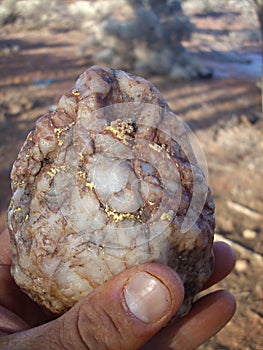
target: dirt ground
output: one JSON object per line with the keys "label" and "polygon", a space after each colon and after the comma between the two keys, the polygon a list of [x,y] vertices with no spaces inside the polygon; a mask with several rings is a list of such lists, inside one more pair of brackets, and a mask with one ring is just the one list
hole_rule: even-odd
{"label": "dirt ground", "polygon": [[[237,298],[237,312],[231,322],[211,340],[199,349],[263,350],[262,328],[263,324],[263,286],[262,282],[263,254],[262,224],[263,220],[263,192],[262,187],[263,163],[263,128],[261,91],[259,85],[261,48],[258,40],[248,36],[254,24],[242,14],[242,8],[238,7],[218,13],[200,14],[188,8],[188,13],[196,27],[196,31],[190,43],[184,44],[199,57],[201,62],[214,70],[214,77],[206,80],[182,82],[173,82],[161,77],[152,77],[152,81],[167,99],[170,105],[181,118],[186,121],[195,133],[205,153],[209,174],[209,182],[215,199],[217,227],[216,239],[225,240],[233,246],[237,255],[237,264],[234,273],[216,287],[229,289]],[[10,197],[10,184],[9,175],[12,164],[27,134],[33,128],[36,118],[54,108],[61,94],[70,89],[77,76],[93,63],[79,56],[79,42],[84,39],[83,33],[73,29],[66,33],[50,31],[48,28],[39,30],[18,30],[11,24],[1,28],[0,43],[0,230],[6,226],[6,211]],[[250,60],[255,56],[258,61]]]}

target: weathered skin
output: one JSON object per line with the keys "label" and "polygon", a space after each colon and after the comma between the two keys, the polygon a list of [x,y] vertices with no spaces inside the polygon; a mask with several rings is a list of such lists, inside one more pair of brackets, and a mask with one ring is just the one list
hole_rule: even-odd
{"label": "weathered skin", "polygon": [[[10,204],[8,219],[13,257],[11,270],[17,284],[34,300],[55,313],[63,313],[93,289],[124,269],[137,264],[152,261],[169,265],[181,276],[186,290],[185,301],[177,316],[183,315],[189,311],[193,298],[213,271],[212,247],[214,228],[214,205],[204,176],[193,156],[183,126],[169,108],[165,100],[154,86],[144,79],[114,69],[93,66],[78,78],[71,92],[61,97],[56,111],[43,116],[37,121],[35,129],[28,136],[13,166],[11,177],[13,196]],[[186,217],[191,224],[184,226]]]}

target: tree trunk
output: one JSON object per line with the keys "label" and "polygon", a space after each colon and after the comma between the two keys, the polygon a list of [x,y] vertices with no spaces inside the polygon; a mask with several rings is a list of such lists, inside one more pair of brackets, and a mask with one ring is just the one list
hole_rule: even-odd
{"label": "tree trunk", "polygon": [[[259,21],[261,34],[262,38],[262,43],[263,41],[263,0],[254,0],[255,6],[256,4],[256,8],[258,19]],[[262,47],[263,49],[263,46]]]}
{"label": "tree trunk", "polygon": [[[256,9],[259,22],[261,34],[261,50],[263,55],[263,0],[254,0],[255,6],[256,4]],[[262,112],[261,116],[263,119],[263,77],[261,77],[261,85],[262,103]]]}

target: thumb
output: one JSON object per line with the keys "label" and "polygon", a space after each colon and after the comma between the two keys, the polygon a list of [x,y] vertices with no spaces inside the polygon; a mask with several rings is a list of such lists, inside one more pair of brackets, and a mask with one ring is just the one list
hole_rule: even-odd
{"label": "thumb", "polygon": [[[19,349],[71,349],[81,350],[87,349],[91,350],[110,349],[114,350],[121,349],[138,349],[166,324],[178,309],[183,301],[184,293],[183,286],[177,274],[167,266],[149,263],[125,270],[92,292],[61,317],[49,323],[19,334],[8,336],[9,340],[19,344]],[[14,347],[6,347],[6,349],[17,349]]]}

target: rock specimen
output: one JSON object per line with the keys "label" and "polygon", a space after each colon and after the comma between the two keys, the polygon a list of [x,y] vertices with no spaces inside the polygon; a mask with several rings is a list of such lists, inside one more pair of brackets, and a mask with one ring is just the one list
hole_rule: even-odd
{"label": "rock specimen", "polygon": [[198,164],[187,135],[188,131],[185,125],[171,110],[158,90],[148,81],[119,70],[94,66],[81,75],[70,92],[62,96],[55,111],[39,118],[34,131],[30,132],[15,162],[11,173],[13,194],[8,213],[8,219],[13,257],[11,270],[17,284],[34,300],[55,313],[63,313],[91,291],[119,272],[134,265],[151,261],[169,265],[180,275],[185,287],[185,300],[177,316],[181,316],[189,311],[193,298],[213,271],[213,258],[212,247],[214,227],[214,206],[206,180]]}

